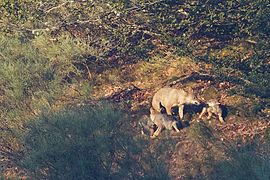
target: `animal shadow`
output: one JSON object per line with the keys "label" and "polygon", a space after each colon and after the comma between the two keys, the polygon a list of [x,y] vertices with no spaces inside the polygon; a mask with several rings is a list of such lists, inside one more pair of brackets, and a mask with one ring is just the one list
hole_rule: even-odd
{"label": "animal shadow", "polygon": [[[172,116],[175,121],[177,121],[177,127],[180,129],[182,129],[190,126],[190,124],[188,120],[180,120],[178,112],[179,109],[178,106],[174,106],[173,108],[172,106]],[[166,110],[165,107],[160,104],[161,109],[161,113],[164,114],[166,114]],[[194,107],[197,105],[194,105],[193,109],[195,109],[199,107]],[[184,110],[184,114],[187,113],[189,112],[185,112],[185,107]],[[198,110],[200,109],[196,110],[194,111],[200,111]],[[191,112],[190,109],[189,111]]]}
{"label": "animal shadow", "polygon": [[[198,105],[192,104],[185,104],[184,107],[184,117],[187,117],[184,119],[189,119],[187,120],[183,120],[179,121],[180,119],[178,114],[179,108],[180,107],[176,106],[172,107],[172,115],[175,120],[181,122],[180,124],[179,122],[179,128],[182,128],[187,127],[190,125],[189,121],[191,121],[192,115],[199,113],[201,113],[203,108],[208,106],[207,104],[202,102],[202,103]],[[229,107],[221,104],[220,107],[222,110],[222,116],[224,120],[228,115]],[[166,114],[166,110],[165,107],[160,104],[162,114]]]}
{"label": "animal shadow", "polygon": [[184,106],[184,114],[188,114],[193,115],[198,113],[202,113],[201,112],[204,107],[206,107],[206,104],[204,103],[202,103],[198,105],[190,104],[188,104]]}
{"label": "animal shadow", "polygon": [[229,112],[228,108],[229,110],[228,106],[224,105],[220,105],[220,107],[222,111],[222,118],[225,119],[228,115],[228,110]]}

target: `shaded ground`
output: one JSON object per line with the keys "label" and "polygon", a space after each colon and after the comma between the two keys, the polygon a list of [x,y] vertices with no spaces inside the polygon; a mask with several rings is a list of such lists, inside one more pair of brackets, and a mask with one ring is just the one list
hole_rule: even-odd
{"label": "shaded ground", "polygon": [[[71,86],[69,91],[63,97],[55,107],[56,109],[60,107],[62,103],[74,105],[75,104],[81,105],[85,104],[94,103],[100,100],[108,100],[131,115],[130,123],[130,127],[127,127],[127,131],[132,131],[135,137],[144,139],[150,142],[149,151],[156,152],[158,157],[166,163],[169,173],[173,179],[184,179],[197,178],[214,172],[213,165],[218,162],[228,160],[228,144],[235,146],[242,146],[253,141],[263,141],[270,127],[269,116],[262,114],[266,109],[256,109],[256,105],[260,103],[260,99],[250,97],[248,98],[238,94],[228,93],[239,85],[232,81],[224,81],[210,73],[211,64],[197,63],[188,58],[181,58],[170,55],[163,60],[158,60],[154,62],[141,62],[106,71],[100,74],[96,74],[93,81],[94,86],[91,92],[91,100],[83,102],[75,98],[79,95],[75,87]],[[187,122],[194,120],[188,127],[184,127],[180,133],[171,132],[164,130],[157,139],[151,140],[148,135],[142,135],[139,123],[141,119],[149,117],[149,109],[153,95],[157,90],[164,86],[168,86],[185,89],[192,88],[199,99],[203,101],[214,98],[218,99],[227,110],[225,119],[226,123],[221,125],[214,116],[210,121],[197,122],[199,111],[188,111],[183,119]],[[15,174],[20,175],[25,173],[16,167],[16,162],[13,158],[17,158],[15,154],[9,159],[0,158],[2,162],[11,162],[9,166],[5,166],[6,176],[11,177]]]}
{"label": "shaded ground", "polygon": [[[269,119],[265,116],[257,114],[252,111],[253,105],[259,100],[247,98],[237,95],[230,95],[226,92],[237,85],[230,82],[221,82],[212,77],[211,75],[194,73],[177,78],[172,82],[168,81],[168,86],[179,87],[192,86],[198,96],[202,101],[213,98],[218,98],[227,111],[225,119],[226,123],[221,125],[216,116],[212,117],[210,121],[206,120],[201,120],[197,123],[198,116],[198,112],[191,111],[185,114],[184,119],[188,122],[195,119],[188,127],[184,127],[180,133],[163,131],[157,139],[151,140],[147,134],[143,135],[150,140],[154,149],[164,146],[165,141],[171,150],[163,152],[164,157],[166,153],[166,163],[168,166],[169,172],[173,179],[182,179],[197,178],[208,175],[214,172],[213,164],[220,162],[229,160],[229,156],[230,148],[241,147],[252,142],[263,142],[268,132],[270,125]],[[126,102],[132,114],[133,119],[130,122],[135,131],[136,136],[141,136],[141,128],[138,122],[143,118],[149,117],[149,110],[151,99],[155,90],[146,89],[142,89],[133,85],[125,89],[116,92],[106,98],[113,102],[118,103]]]}

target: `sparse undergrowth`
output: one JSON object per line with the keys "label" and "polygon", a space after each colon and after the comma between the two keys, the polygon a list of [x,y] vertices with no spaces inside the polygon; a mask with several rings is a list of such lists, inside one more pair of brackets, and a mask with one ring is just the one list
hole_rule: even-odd
{"label": "sparse undergrowth", "polygon": [[176,179],[233,179],[237,180],[240,179],[256,179],[265,180],[270,178],[269,170],[270,166],[269,159],[269,139],[263,139],[263,141],[250,140],[249,143],[244,144],[244,145],[230,139],[225,140],[222,136],[222,133],[211,128],[204,123],[198,123],[193,125],[187,130],[182,133],[187,133],[186,138],[182,138],[178,142],[170,162],[170,174]]}
{"label": "sparse undergrowth", "polygon": [[[38,179],[87,179],[91,178],[108,179],[130,178],[157,179],[269,179],[270,94],[269,63],[269,9],[267,0],[228,1],[183,1],[179,2],[154,0],[150,2],[137,0],[131,1],[57,1],[21,1],[0,1],[0,100],[0,179],[17,177],[23,179],[27,177]],[[158,139],[151,140],[146,136],[139,134],[138,121],[143,115],[148,116],[153,92],[166,85],[184,89],[193,88],[200,101],[218,99],[226,109],[225,124],[219,124],[214,116],[210,121],[195,122],[188,127],[183,128],[179,134],[163,131]],[[88,106],[90,104],[97,104],[102,99],[112,100],[112,108],[104,105]],[[198,114],[190,112],[185,115],[185,121],[198,120]]]}
{"label": "sparse undergrowth", "polygon": [[152,155],[148,153],[147,144],[143,145],[143,141],[138,139],[134,139],[131,132],[126,131],[129,127],[128,116],[119,110],[114,109],[107,105],[100,105],[92,107],[85,106],[80,108],[76,107],[67,109],[63,111],[40,116],[40,118],[32,120],[27,126],[28,131],[24,133],[23,141],[27,151],[21,165],[30,172],[30,177],[50,179],[111,179],[133,178],[137,179],[144,178],[167,179],[166,167],[154,159],[147,161]]}

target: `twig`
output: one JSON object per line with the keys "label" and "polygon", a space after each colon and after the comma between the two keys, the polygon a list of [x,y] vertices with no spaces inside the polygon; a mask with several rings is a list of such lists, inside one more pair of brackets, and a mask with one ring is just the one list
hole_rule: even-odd
{"label": "twig", "polygon": [[6,59],[6,58],[0,51],[0,56],[2,56],[5,61]]}
{"label": "twig", "polygon": [[88,79],[91,80],[92,76],[89,68],[87,64],[85,63],[82,64],[86,67],[88,75]]}
{"label": "twig", "polygon": [[[54,10],[60,8],[70,2],[67,2],[69,1],[65,2],[57,6],[53,7],[46,11],[45,12],[45,13],[49,13]],[[72,1],[71,0],[71,2],[72,2]]]}

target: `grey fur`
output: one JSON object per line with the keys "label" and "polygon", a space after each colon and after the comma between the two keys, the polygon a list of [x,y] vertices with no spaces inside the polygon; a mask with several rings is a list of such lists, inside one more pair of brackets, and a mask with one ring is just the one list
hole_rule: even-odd
{"label": "grey fur", "polygon": [[217,100],[213,99],[209,100],[207,103],[208,107],[204,107],[200,115],[199,116],[200,120],[201,119],[203,115],[207,112],[208,114],[207,119],[210,119],[214,113],[215,114],[218,116],[220,122],[223,123],[224,123],[224,120],[222,116],[222,109],[220,108],[220,104]]}
{"label": "grey fur", "polygon": [[179,116],[181,120],[183,118],[183,114],[184,104],[199,104],[194,95],[192,92],[189,92],[189,93],[181,89],[177,89],[168,87],[164,87],[159,90],[154,94],[152,102],[152,106],[156,111],[161,112],[161,109],[160,104],[165,107],[166,111],[168,115],[172,115],[172,110],[170,109],[174,106],[179,106]]}
{"label": "grey fur", "polygon": [[158,127],[156,131],[150,134],[151,138],[157,137],[163,129],[173,130],[173,129],[178,132],[180,132],[180,131],[177,126],[177,121],[176,121],[171,117],[165,114],[161,114],[161,113],[157,111],[152,108],[150,108],[150,118],[153,123]]}

